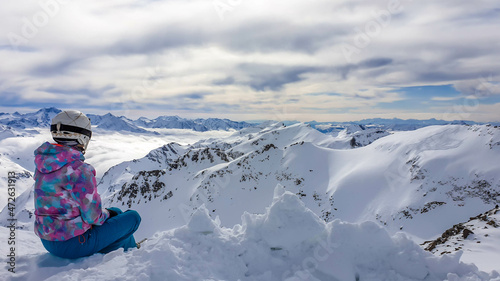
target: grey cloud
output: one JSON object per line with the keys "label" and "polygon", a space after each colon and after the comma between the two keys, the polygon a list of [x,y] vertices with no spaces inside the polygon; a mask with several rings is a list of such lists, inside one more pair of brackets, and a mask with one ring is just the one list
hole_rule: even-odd
{"label": "grey cloud", "polygon": [[175,96],[175,98],[184,99],[200,100],[205,98],[205,96],[213,94],[209,92],[194,92],[192,93],[182,94]]}
{"label": "grey cloud", "polygon": [[257,91],[267,91],[265,90],[277,91],[281,90],[286,84],[297,82],[304,79],[301,75],[305,73],[317,71],[317,68],[304,66],[286,66],[276,65],[254,64],[240,64],[238,67],[239,70],[245,73],[249,80],[249,81],[242,83]]}
{"label": "grey cloud", "polygon": [[494,95],[500,95],[500,82],[496,81],[491,81],[491,76],[489,77],[482,77],[478,79],[473,80],[461,81],[455,83],[454,88],[460,92],[464,95],[469,95],[477,97],[486,97]]}
{"label": "grey cloud", "polygon": [[345,80],[352,71],[363,69],[371,69],[378,68],[389,65],[393,63],[393,59],[380,57],[381,58],[373,58],[362,61],[360,63],[356,64],[349,64],[341,66],[334,68],[334,70],[340,73],[341,78]]}
{"label": "grey cloud", "polygon": [[300,99],[299,99],[293,98],[295,99],[288,99],[284,102],[288,104],[292,103],[296,103],[300,102]]}
{"label": "grey cloud", "polygon": [[368,100],[373,100],[379,97],[375,96],[369,96],[358,94],[354,94],[352,97],[354,98]]}
{"label": "grey cloud", "polygon": [[210,34],[203,31],[201,27],[191,26],[188,24],[171,24],[161,27],[157,30],[146,32],[140,36],[130,37],[125,37],[114,44],[108,47],[108,52],[116,55],[139,54],[147,54],[156,53],[166,49],[171,49],[193,45],[200,45],[207,42],[210,38]]}
{"label": "grey cloud", "polygon": [[310,73],[340,73],[342,79],[347,79],[348,74],[355,70],[368,69],[375,69],[387,66],[393,63],[393,59],[389,58],[373,58],[361,62],[358,64],[350,64],[337,67],[324,67],[302,66],[264,65],[266,64],[240,64],[237,68],[241,71],[248,77],[249,81],[241,84],[250,86],[253,90],[260,91],[270,90],[273,91],[279,91],[287,84],[298,82],[304,80],[303,74]]}
{"label": "grey cloud", "polygon": [[242,52],[260,52],[264,53],[278,51],[287,51],[296,52],[313,53],[322,48],[339,43],[341,36],[347,34],[346,26],[335,25],[323,23],[321,24],[297,25],[289,22],[265,21],[258,21],[245,24],[219,35],[218,42],[229,49]]}
{"label": "grey cloud", "polygon": [[10,106],[23,104],[24,102],[28,102],[15,90],[8,90],[6,91],[0,91],[0,95],[2,99],[2,105],[5,106]]}
{"label": "grey cloud", "polygon": [[196,23],[169,23],[154,30],[131,38],[125,37],[107,48],[107,52],[118,55],[145,53],[155,53],[163,50],[191,46],[200,46],[208,44],[214,44],[238,52],[260,52],[264,53],[282,51],[313,53],[318,50],[339,43],[342,36],[348,33],[348,26],[323,23],[304,25],[299,25],[289,22],[258,19],[260,20],[236,24],[226,29],[213,29],[213,26],[202,26]]}
{"label": "grey cloud", "polygon": [[108,85],[103,87],[97,88],[83,87],[85,88],[63,88],[55,87],[43,88],[39,90],[43,91],[56,94],[75,95],[79,96],[98,97],[102,96],[104,94],[108,94],[111,92],[115,92],[119,93],[118,90],[115,85]]}
{"label": "grey cloud", "polygon": [[30,74],[35,76],[42,77],[46,77],[60,75],[66,73],[72,67],[82,59],[78,57],[68,56],[66,57],[52,62],[46,63],[41,64],[34,67],[30,70]]}
{"label": "grey cloud", "polygon": [[415,81],[422,83],[432,83],[446,81],[471,80],[477,80],[487,76],[491,73],[487,71],[475,71],[461,70],[463,71],[458,70],[454,72],[450,71],[442,70],[431,71],[431,70],[427,71],[427,69],[417,69],[414,71],[415,75]]}
{"label": "grey cloud", "polygon": [[244,108],[238,104],[232,104],[212,102],[208,103],[207,102],[201,103],[198,101],[184,100],[179,102],[169,103],[154,104],[144,104],[144,106],[150,109],[156,109],[177,111],[177,110],[193,112],[209,113],[218,112],[222,112],[229,113],[227,112],[237,113],[241,113]]}
{"label": "grey cloud", "polygon": [[231,85],[235,83],[235,79],[232,77],[230,76],[223,79],[217,80],[212,81],[213,85],[221,86],[230,85]]}
{"label": "grey cloud", "polygon": [[361,62],[357,65],[361,68],[375,68],[387,65],[392,63],[394,61],[390,58],[372,58],[374,59],[369,59]]}

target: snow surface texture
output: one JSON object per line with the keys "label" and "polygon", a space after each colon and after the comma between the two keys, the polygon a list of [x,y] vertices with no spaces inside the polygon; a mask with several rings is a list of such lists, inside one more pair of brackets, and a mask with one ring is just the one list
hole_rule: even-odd
{"label": "snow surface texture", "polygon": [[19,253],[17,273],[9,276],[4,273],[0,279],[9,280],[194,280],[284,280],[288,281],[305,280],[426,280],[431,281],[436,280],[500,280],[500,274],[479,272],[476,266],[460,262],[460,253],[439,257],[423,250],[402,233],[391,237],[383,228],[372,222],[353,224],[336,220],[327,224],[306,207],[297,195],[284,191],[283,187],[277,185],[273,202],[264,214],[243,214],[241,223],[231,228],[221,227],[218,218],[212,219],[204,206],[198,208],[187,225],[168,231],[157,233],[139,248],[124,253],[122,249],[104,255],[100,254],[72,261],[57,258],[44,253],[43,248],[32,238],[22,233],[23,244],[31,248]]}

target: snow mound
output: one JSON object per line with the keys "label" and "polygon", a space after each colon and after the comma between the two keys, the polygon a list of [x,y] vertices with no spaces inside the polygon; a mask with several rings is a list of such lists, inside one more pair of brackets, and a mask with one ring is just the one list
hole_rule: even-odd
{"label": "snow mound", "polygon": [[496,271],[489,274],[477,270],[476,266],[460,262],[460,253],[437,257],[423,250],[403,234],[398,234],[392,237],[383,229],[372,222],[356,224],[336,220],[326,224],[302,203],[297,196],[277,185],[273,202],[263,215],[245,213],[242,217],[242,223],[230,228],[221,227],[217,219],[212,219],[204,204],[194,213],[190,222],[185,226],[165,232],[158,232],[139,249],[128,251],[118,250],[105,255],[96,255],[69,263],[46,254],[39,253],[24,255],[19,261],[19,271],[15,275],[24,280],[220,280],[347,280],[500,280],[500,276]]}

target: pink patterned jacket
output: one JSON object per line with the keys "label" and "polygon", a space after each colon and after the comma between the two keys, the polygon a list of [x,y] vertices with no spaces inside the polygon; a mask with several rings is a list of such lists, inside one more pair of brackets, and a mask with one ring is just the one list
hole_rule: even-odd
{"label": "pink patterned jacket", "polygon": [[35,212],[36,217],[34,231],[42,239],[53,241],[64,241],[84,233],[94,225],[102,225],[109,216],[108,211],[101,208],[101,199],[97,191],[94,167],[83,162],[85,158],[81,152],[71,147],[46,142],[35,151],[35,161],[36,169],[34,178],[35,182],[34,194]]}

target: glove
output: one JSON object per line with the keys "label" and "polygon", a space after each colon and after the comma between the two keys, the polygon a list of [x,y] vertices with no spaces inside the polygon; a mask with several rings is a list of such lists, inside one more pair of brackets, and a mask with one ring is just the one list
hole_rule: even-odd
{"label": "glove", "polygon": [[114,210],[109,208],[106,208],[106,209],[109,213],[110,216],[108,217],[110,218],[115,216],[119,214]]}

